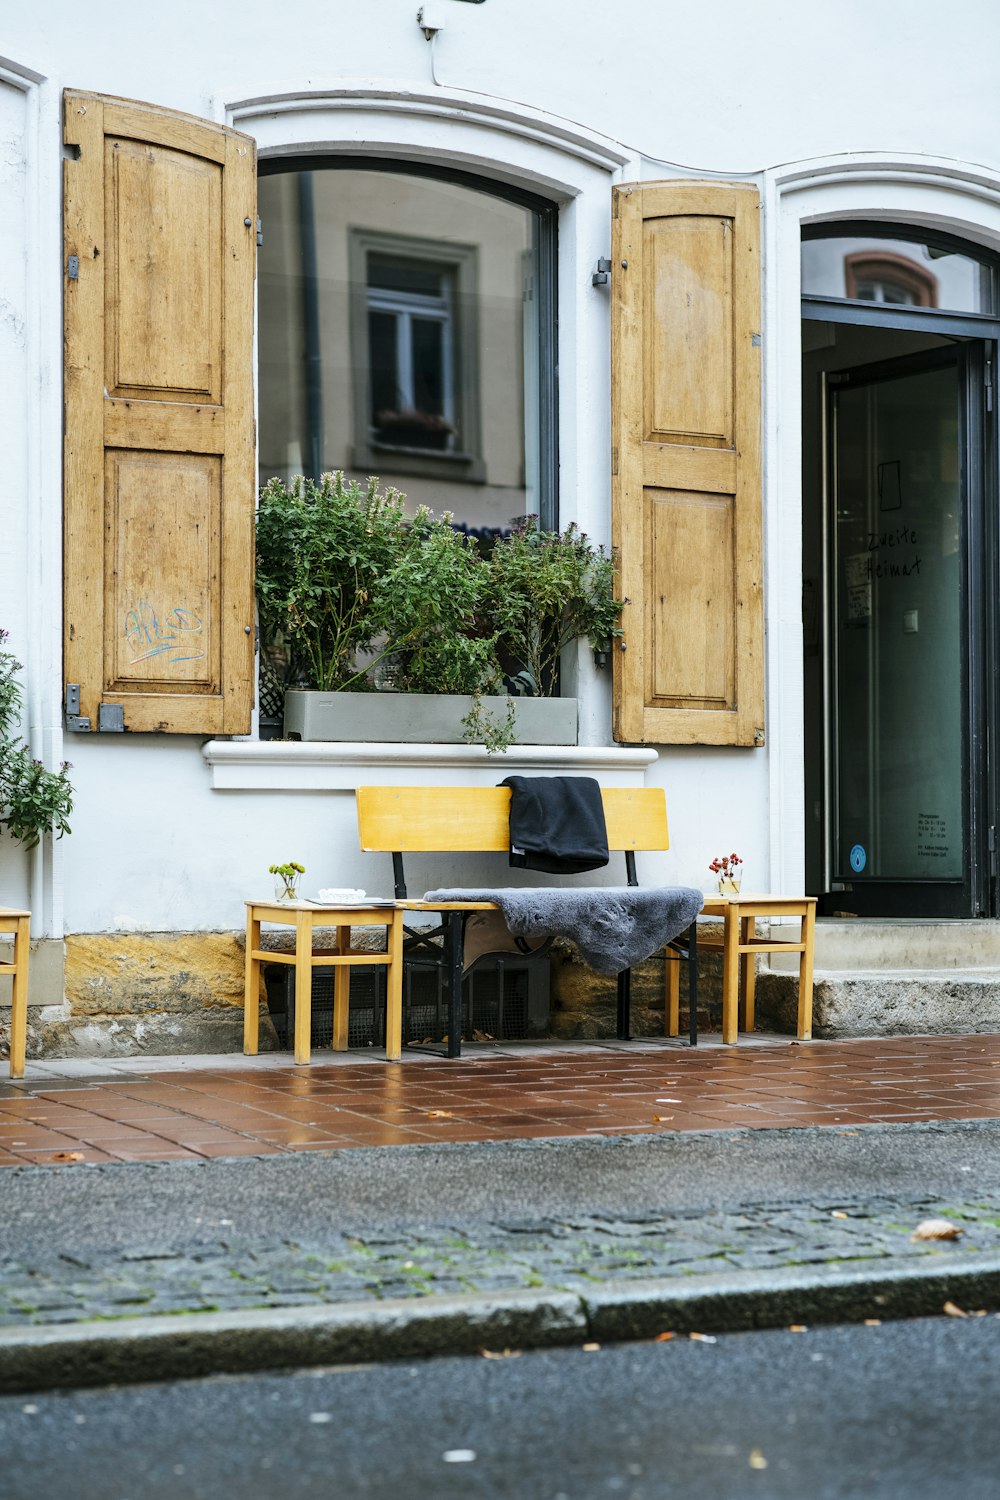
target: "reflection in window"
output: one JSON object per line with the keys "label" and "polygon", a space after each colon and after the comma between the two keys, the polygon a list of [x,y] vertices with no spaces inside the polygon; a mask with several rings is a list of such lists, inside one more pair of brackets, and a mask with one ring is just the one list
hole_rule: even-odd
{"label": "reflection in window", "polygon": [[435,450],[450,449],[456,431],[451,272],[419,262],[371,255],[367,269],[369,416],[372,439],[390,447]]}
{"label": "reflection in window", "polygon": [[536,200],[516,201],[459,181],[350,165],[317,170],[280,170],[261,177],[259,194],[265,235],[259,265],[260,480],[339,469],[361,479],[373,474],[403,490],[410,504],[452,511],[457,523],[486,536],[509,529],[515,519],[529,512],[554,525],[554,318],[551,283],[554,213]]}
{"label": "reflection in window", "polygon": [[802,285],[803,295],[881,303],[887,305],[939,308],[957,312],[992,314],[996,307],[996,274],[992,264],[946,246],[857,232],[804,238],[802,246]]}

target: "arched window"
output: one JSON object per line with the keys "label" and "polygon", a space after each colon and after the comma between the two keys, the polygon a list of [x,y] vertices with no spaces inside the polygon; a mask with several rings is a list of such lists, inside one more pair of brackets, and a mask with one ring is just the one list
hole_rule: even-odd
{"label": "arched window", "polygon": [[400,162],[314,157],[289,164],[286,158],[263,166],[259,194],[264,240],[259,262],[260,479],[338,469],[362,479],[373,473],[402,489],[411,503],[452,512],[458,525],[486,537],[507,530],[516,518],[532,512],[547,526],[555,522],[555,350],[554,286],[555,208],[547,201],[470,174]]}

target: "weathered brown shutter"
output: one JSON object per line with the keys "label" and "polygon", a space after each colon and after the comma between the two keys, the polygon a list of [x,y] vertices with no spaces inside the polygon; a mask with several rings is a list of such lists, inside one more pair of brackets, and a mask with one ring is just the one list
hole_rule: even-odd
{"label": "weathered brown shutter", "polygon": [[253,691],[253,539],[255,484],[252,353],[256,201],[255,149],[253,139],[206,121],[132,101],[68,91],[64,96],[64,142],[73,149],[64,165],[65,411],[64,528],[65,680],[79,686],[79,715],[90,727],[207,734],[248,732]]}
{"label": "weathered brown shutter", "polygon": [[612,368],[613,532],[620,559],[624,635],[615,654],[615,739],[668,744],[763,744],[762,507],[760,469],[760,332],[759,198],[755,188],[733,183],[686,181],[622,186],[614,191]]}

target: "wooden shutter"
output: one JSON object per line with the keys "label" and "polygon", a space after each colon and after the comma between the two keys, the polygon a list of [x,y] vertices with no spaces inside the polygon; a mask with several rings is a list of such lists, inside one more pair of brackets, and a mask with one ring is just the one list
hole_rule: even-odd
{"label": "wooden shutter", "polygon": [[64,187],[65,436],[64,469],[65,679],[79,687],[78,727],[215,734],[248,732],[253,693],[255,443],[252,372],[253,293],[256,247],[256,171],[253,139],[206,121],[133,101],[67,91],[64,101]]}
{"label": "wooden shutter", "polygon": [[615,653],[615,738],[643,743],[763,745],[763,684],[762,511],[760,471],[760,332],[759,198],[755,188],[734,183],[686,181],[629,185],[614,191],[612,248],[613,534],[620,558],[624,637]]}

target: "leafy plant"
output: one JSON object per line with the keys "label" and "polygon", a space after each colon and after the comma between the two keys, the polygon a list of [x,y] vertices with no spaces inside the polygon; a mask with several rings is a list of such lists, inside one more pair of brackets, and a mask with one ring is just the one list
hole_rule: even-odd
{"label": "leafy plant", "polygon": [[264,644],[286,648],[289,658],[286,678],[326,691],[369,686],[357,665],[357,653],[369,650],[382,629],[387,611],[383,584],[398,560],[406,525],[400,493],[394,489],[380,490],[374,478],[363,488],[340,473],[327,473],[317,482],[298,476],[288,486],[274,478],[261,491],[257,519],[257,591]]}
{"label": "leafy plant", "polygon": [[607,650],[613,637],[620,635],[619,619],[624,601],[614,597],[615,559],[572,523],[562,533],[539,530],[535,518],[527,516],[510,535],[498,540],[491,555],[487,607],[489,616],[522,681],[536,694],[547,695],[555,691],[559,655],[575,638],[588,638],[595,650]]}
{"label": "leafy plant", "polygon": [[58,772],[47,771],[40,760],[34,759],[20,735],[22,696],[16,677],[22,666],[4,646],[9,633],[0,628],[0,828],[5,828],[28,849],[35,847],[44,833],[51,831],[58,837],[71,831],[68,820],[72,810],[72,788],[67,776],[71,763],[63,761]]}
{"label": "leafy plant", "polygon": [[542,532],[529,517],[485,559],[473,539],[454,528],[450,514],[435,516],[424,506],[407,518],[399,491],[379,488],[376,478],[362,486],[339,473],[327,473],[318,482],[298,477],[288,485],[275,478],[261,491],[257,528],[258,599],[265,650],[286,655],[286,682],[327,691],[386,687],[415,692],[472,695],[474,708],[464,721],[468,737],[500,750],[513,742],[514,706],[499,720],[482,707],[482,695],[504,692],[504,666],[521,687],[534,695],[554,692],[559,653],[581,635],[605,650],[617,633],[622,602],[614,598],[614,559],[572,525],[562,533]]}

